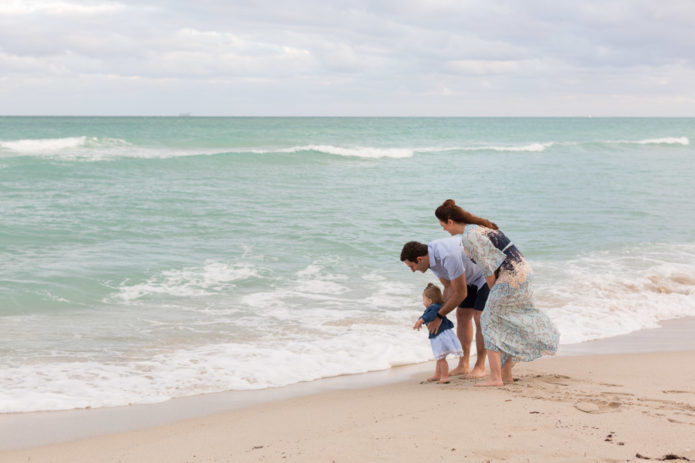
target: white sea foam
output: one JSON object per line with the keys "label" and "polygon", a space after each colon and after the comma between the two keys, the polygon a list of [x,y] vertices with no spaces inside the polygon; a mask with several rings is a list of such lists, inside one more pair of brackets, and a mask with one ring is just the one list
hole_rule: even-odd
{"label": "white sea foam", "polygon": [[285,153],[308,152],[310,151],[341,156],[367,158],[407,158],[412,157],[414,153],[413,149],[405,148],[386,148],[361,146],[349,147],[341,147],[330,145],[303,145],[301,146],[295,146],[287,148],[267,149],[254,149],[249,151],[257,154],[274,153]]}
{"label": "white sea foam", "polygon": [[171,269],[163,271],[151,277],[146,282],[131,284],[128,280],[120,284],[117,293],[106,297],[104,302],[132,302],[143,298],[160,295],[175,297],[197,297],[212,294],[235,286],[234,282],[259,276],[257,269],[248,264],[233,264],[215,261],[208,261],[201,267],[191,267],[180,269]]}
{"label": "white sea foam", "polygon": [[12,152],[24,154],[37,154],[48,153],[82,146],[87,142],[87,137],[83,136],[79,137],[56,138],[50,139],[26,139],[11,141],[0,141],[0,148]]}
{"label": "white sea foam", "polygon": [[[162,271],[140,284],[122,284],[110,302],[138,308],[137,302],[164,295],[181,299],[189,312],[189,318],[162,316],[141,329],[149,341],[141,348],[128,347],[123,352],[105,355],[104,339],[114,330],[101,333],[109,323],[101,322],[76,332],[71,318],[61,331],[53,317],[50,321],[50,333],[68,332],[79,335],[80,342],[88,346],[94,336],[93,350],[81,350],[79,354],[57,352],[30,361],[8,358],[0,362],[0,412],[65,409],[154,402],[201,393],[274,387],[336,375],[373,371],[432,359],[426,333],[411,330],[412,322],[423,312],[419,298],[421,288],[408,273],[398,280],[374,270],[361,276],[342,273],[342,261],[317,260],[286,276],[268,276],[256,267],[212,261],[200,266]],[[653,245],[610,252],[596,252],[566,261],[532,261],[536,274],[536,301],[560,327],[562,344],[617,335],[656,326],[660,320],[695,315],[695,244],[679,245]],[[229,297],[215,309],[197,309],[189,302],[209,294]],[[16,319],[13,326],[0,326],[8,333],[18,333],[28,321]],[[265,283],[253,290],[240,284],[266,277]],[[35,332],[41,321],[34,316],[30,322]]]}
{"label": "white sea foam", "polygon": [[23,156],[36,157],[66,161],[86,162],[107,161],[123,158],[148,159],[160,159],[204,155],[212,155],[231,152],[220,148],[174,148],[163,146],[152,146],[136,145],[119,138],[79,136],[81,137],[72,137],[47,139],[0,140],[0,156],[9,157]]}
{"label": "white sea foam", "polygon": [[638,140],[608,140],[601,142],[608,144],[637,145],[676,145],[687,146],[691,143],[688,137],[683,136],[681,137],[669,137],[653,138]]}
{"label": "white sea foam", "polygon": [[[503,145],[487,145],[483,144],[441,147],[386,147],[364,146],[339,146],[324,144],[311,144],[286,147],[253,148],[225,147],[185,148],[134,145],[122,139],[116,138],[79,136],[62,138],[42,139],[0,140],[0,156],[33,156],[70,161],[101,161],[121,158],[160,159],[195,156],[206,156],[230,154],[235,155],[248,153],[257,154],[299,153],[314,152],[335,156],[371,159],[380,159],[384,158],[397,159],[411,158],[417,153],[476,152],[480,151],[507,152],[543,152],[556,145],[577,145],[582,143],[569,141],[561,142],[553,141]],[[627,140],[608,140],[584,143],[628,144],[647,145],[676,145],[687,146],[691,143],[688,137],[664,137],[631,141]]]}
{"label": "white sea foam", "polygon": [[522,145],[498,146],[465,147],[460,149],[467,151],[488,151],[511,152],[541,152],[554,145],[554,142],[547,142],[543,143],[534,143]]}
{"label": "white sea foam", "polygon": [[420,147],[412,149],[416,153],[433,153],[468,152],[485,151],[508,152],[542,152],[559,143],[555,142],[539,142],[535,143],[518,144],[506,145],[489,145],[479,144],[464,146]]}
{"label": "white sea foam", "polygon": [[695,245],[661,245],[631,249],[620,252],[595,253],[565,262],[541,262],[534,265],[537,273],[536,298],[539,306],[545,308],[560,328],[562,344],[566,344],[630,333],[637,330],[656,327],[659,321],[695,315]]}
{"label": "white sea foam", "polygon": [[391,148],[362,146],[350,147],[341,147],[329,145],[305,145],[286,148],[262,149],[252,149],[247,151],[258,154],[279,153],[318,152],[326,154],[351,157],[372,158],[410,158],[416,153],[450,152],[463,151],[487,151],[510,152],[538,152],[543,151],[555,144],[554,142],[546,142],[544,143],[535,143],[503,146],[505,145],[499,145],[495,146],[487,145],[464,146],[454,147],[409,147]]}
{"label": "white sea foam", "polygon": [[[426,333],[412,331],[412,323],[421,312],[405,284],[395,284],[373,272],[355,280],[361,285],[359,292],[349,287],[350,280],[345,274],[331,273],[323,262],[314,262],[266,291],[252,292],[234,304],[243,309],[231,320],[243,333],[224,342],[214,341],[206,343],[200,336],[189,338],[189,346],[180,346],[181,327],[172,326],[170,338],[162,344],[121,353],[106,361],[95,361],[93,357],[103,355],[101,342],[82,362],[68,353],[59,353],[55,358],[0,364],[0,412],[50,410],[157,402],[202,393],[275,387],[332,376],[381,370],[432,359]],[[195,323],[209,323],[208,313],[200,312]],[[370,295],[366,299],[354,294],[364,292]]]}
{"label": "white sea foam", "polygon": [[131,144],[124,140],[116,138],[79,136],[73,137],[42,139],[0,140],[0,152],[7,156],[31,156],[44,157],[68,160],[99,160],[114,156],[118,156],[133,148]]}
{"label": "white sea foam", "polygon": [[362,325],[358,331],[350,326],[333,326],[334,332],[327,336],[291,341],[269,338],[252,345],[245,343],[223,343],[176,350],[139,359],[124,359],[118,362],[68,361],[11,366],[0,369],[0,412],[52,410],[161,402],[170,398],[229,390],[246,390],[280,386],[337,375],[379,370],[420,361],[428,357],[430,349],[424,334],[405,330],[385,330],[379,326]]}
{"label": "white sea foam", "polygon": [[184,148],[145,146],[132,145],[123,139],[80,136],[63,138],[47,139],[0,140],[0,151],[10,155],[37,156],[76,161],[99,161],[122,158],[163,159],[179,157],[250,153],[259,154],[314,152],[338,156],[366,158],[408,158],[413,156],[415,150],[408,148],[398,148],[361,146],[345,147],[329,145],[306,145],[260,149],[256,148]]}
{"label": "white sea foam", "polygon": [[641,144],[667,144],[682,145],[686,146],[690,144],[688,137],[663,137],[665,138],[660,138],[640,140],[634,143]]}

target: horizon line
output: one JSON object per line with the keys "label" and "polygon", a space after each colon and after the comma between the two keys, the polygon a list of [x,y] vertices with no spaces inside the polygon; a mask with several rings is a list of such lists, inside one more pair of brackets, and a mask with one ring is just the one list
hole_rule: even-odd
{"label": "horizon line", "polygon": [[6,114],[0,115],[3,118],[17,117],[15,118],[28,117],[72,117],[77,118],[81,117],[126,118],[146,117],[157,118],[404,118],[491,118],[567,118],[598,119],[621,118],[627,119],[650,118],[695,118],[695,115],[688,116],[638,115],[611,115],[607,116],[581,115],[524,116],[516,115],[512,116],[508,115],[480,116],[436,116],[430,115],[426,116],[410,115],[405,116],[401,115],[290,115],[201,115],[186,113],[176,115],[170,114],[155,114],[143,115],[121,114],[114,115],[102,114],[80,114],[76,115],[46,114],[31,114],[27,115],[17,114]]}

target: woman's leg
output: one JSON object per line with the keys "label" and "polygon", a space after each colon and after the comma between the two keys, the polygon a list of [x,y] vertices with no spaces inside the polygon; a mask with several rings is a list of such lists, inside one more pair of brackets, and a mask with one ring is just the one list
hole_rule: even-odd
{"label": "woman's leg", "polygon": [[502,381],[506,384],[515,382],[514,381],[512,374],[512,369],[514,365],[514,362],[510,359],[508,359],[504,366],[502,366],[501,371],[501,375]]}
{"label": "woman's leg", "polygon": [[496,351],[488,350],[487,355],[489,361],[490,369],[490,375],[488,379],[484,381],[475,384],[475,386],[503,386],[501,362],[500,354]]}

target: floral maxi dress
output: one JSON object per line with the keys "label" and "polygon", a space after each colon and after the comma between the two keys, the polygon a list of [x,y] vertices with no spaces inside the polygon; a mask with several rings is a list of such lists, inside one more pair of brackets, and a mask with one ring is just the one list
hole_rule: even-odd
{"label": "floral maxi dress", "polygon": [[557,350],[559,339],[559,332],[548,316],[533,304],[532,269],[524,257],[501,231],[475,225],[466,225],[462,238],[462,243],[469,256],[481,269],[485,276],[496,275],[497,279],[491,290],[481,317],[481,326],[486,349],[499,352],[503,366],[510,359],[515,362],[533,360],[543,355],[553,355]]}

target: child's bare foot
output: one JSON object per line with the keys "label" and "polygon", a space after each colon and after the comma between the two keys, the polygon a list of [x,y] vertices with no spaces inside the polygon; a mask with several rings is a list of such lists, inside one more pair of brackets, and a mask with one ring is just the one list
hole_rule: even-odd
{"label": "child's bare foot", "polygon": [[449,384],[450,382],[448,378],[443,378],[440,380],[436,382],[439,384]]}
{"label": "child's bare foot", "polygon": [[508,384],[510,384],[514,382],[514,379],[512,375],[506,376],[503,375],[502,378],[503,383]]}
{"label": "child's bare foot", "polygon": [[502,380],[495,380],[490,378],[484,381],[479,382],[474,385],[476,387],[497,387],[504,386],[504,384]]}

